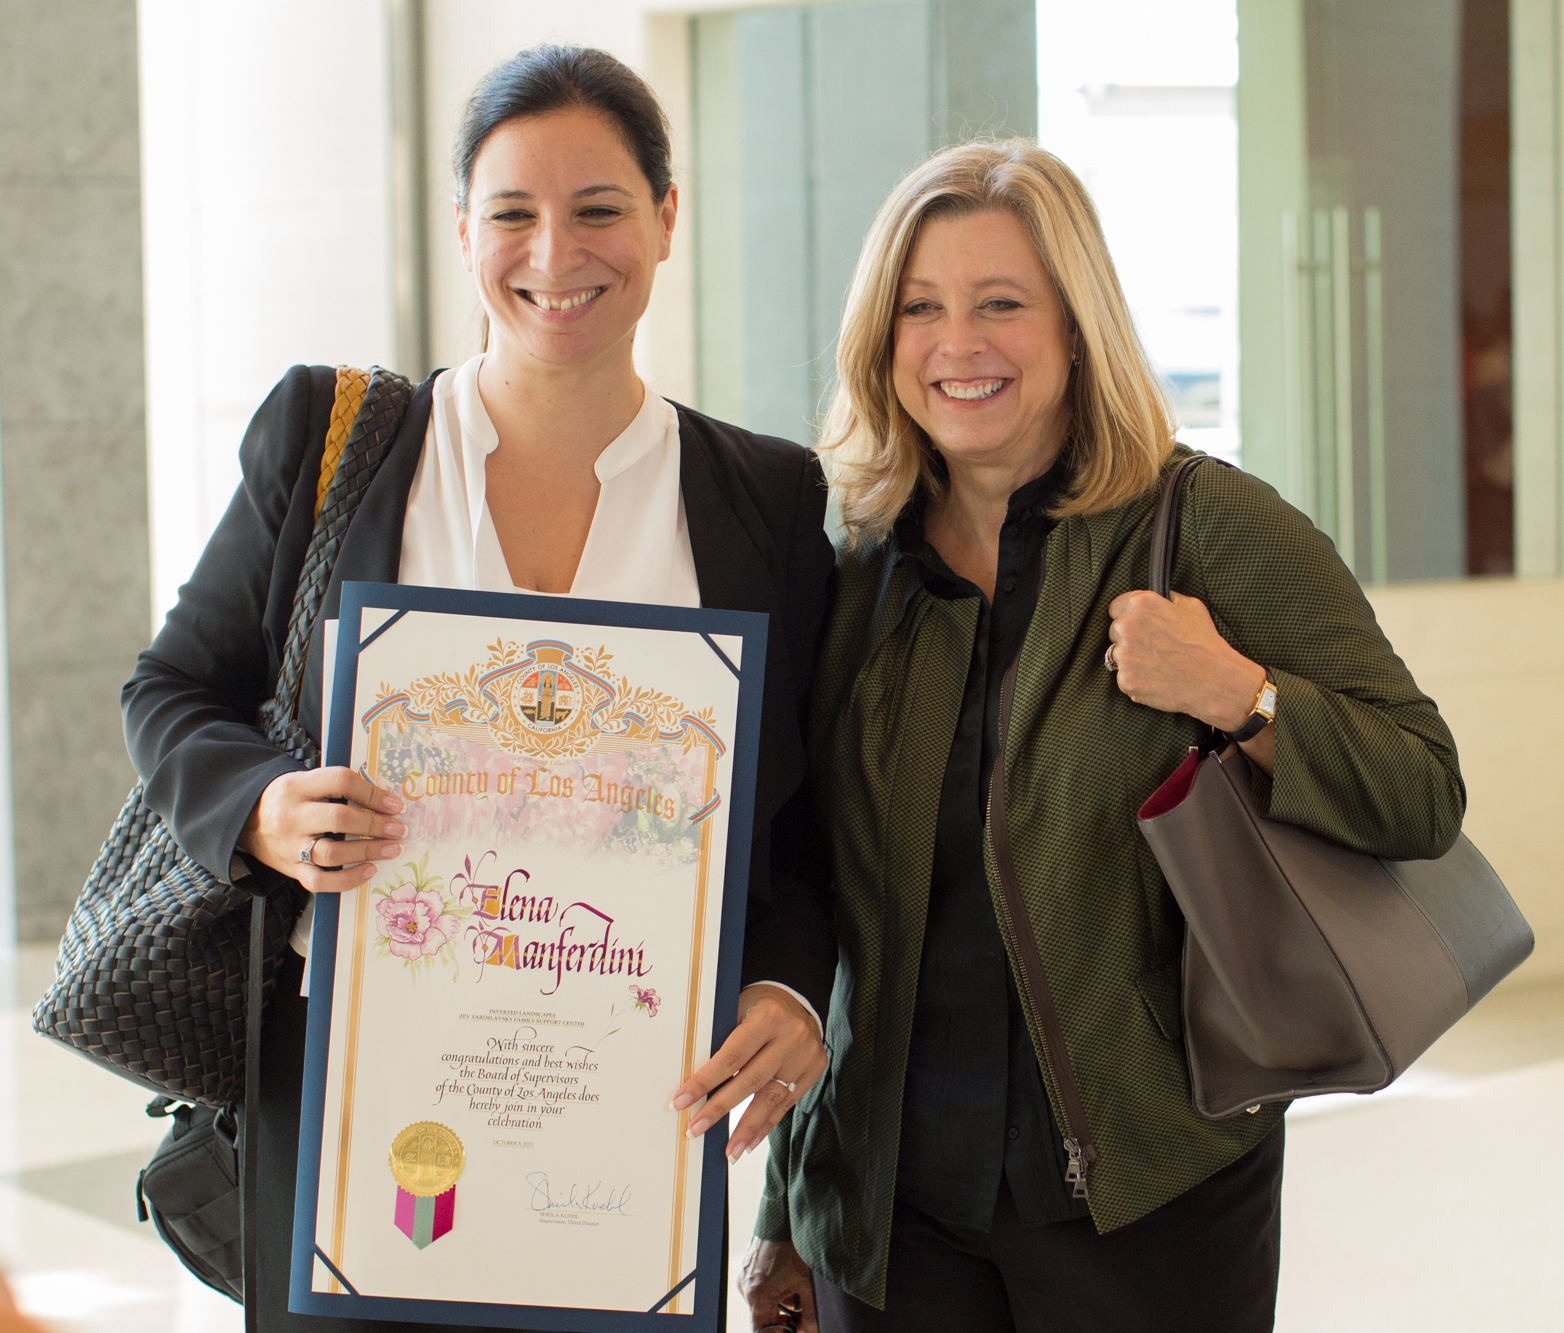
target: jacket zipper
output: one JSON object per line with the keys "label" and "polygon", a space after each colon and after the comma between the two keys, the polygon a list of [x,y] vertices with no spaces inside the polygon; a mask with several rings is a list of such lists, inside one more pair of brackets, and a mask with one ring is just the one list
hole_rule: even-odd
{"label": "jacket zipper", "polygon": [[1008,740],[1012,705],[1019,658],[1006,671],[1001,683],[998,753],[991,776],[989,798],[989,823],[1001,892],[999,918],[1019,965],[1020,989],[1040,1035],[1043,1059],[1061,1102],[1063,1143],[1069,1161],[1064,1178],[1076,1199],[1089,1199],[1088,1171],[1098,1157],[1036,942],[1027,922],[1009,836],[1005,789],[1005,750]]}

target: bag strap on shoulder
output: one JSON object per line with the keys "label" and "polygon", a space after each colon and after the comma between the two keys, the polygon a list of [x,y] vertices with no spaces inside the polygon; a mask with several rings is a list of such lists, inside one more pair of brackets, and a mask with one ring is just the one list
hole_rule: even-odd
{"label": "bag strap on shoulder", "polygon": [[344,366],[338,369],[333,407],[317,484],[316,519],[297,584],[286,644],[274,696],[262,710],[262,724],[269,738],[296,757],[314,760],[318,756],[313,742],[297,725],[298,705],[308,648],[343,538],[359,504],[399,432],[414,389],[406,378],[378,366],[366,371]]}
{"label": "bag strap on shoulder", "polygon": [[314,517],[318,521],[325,504],[331,482],[340,465],[351,430],[370,388],[372,372],[348,366],[338,366],[333,405],[325,441],[317,488]]}
{"label": "bag strap on shoulder", "polygon": [[[1178,547],[1183,491],[1188,478],[1197,466],[1214,457],[1200,452],[1179,461],[1170,471],[1163,484],[1153,522],[1151,538],[1149,583],[1151,590],[1164,598],[1170,598],[1172,573]],[[1232,466],[1221,459],[1213,460],[1225,466]]]}

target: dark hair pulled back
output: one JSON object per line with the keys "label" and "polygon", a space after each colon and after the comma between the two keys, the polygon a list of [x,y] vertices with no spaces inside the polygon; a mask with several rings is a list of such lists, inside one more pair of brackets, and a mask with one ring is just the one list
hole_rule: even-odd
{"label": "dark hair pulled back", "polygon": [[459,127],[453,159],[458,207],[465,213],[475,164],[484,143],[498,127],[509,120],[571,109],[585,109],[604,115],[614,123],[650,185],[654,201],[660,205],[672,185],[670,134],[666,115],[651,88],[639,75],[607,52],[598,49],[560,45],[542,45],[522,50],[490,71],[469,98]]}

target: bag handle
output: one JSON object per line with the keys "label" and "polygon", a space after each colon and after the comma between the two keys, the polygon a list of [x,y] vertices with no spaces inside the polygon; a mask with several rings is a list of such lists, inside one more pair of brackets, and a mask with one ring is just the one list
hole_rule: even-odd
{"label": "bag handle", "polygon": [[1177,551],[1180,524],[1182,492],[1189,476],[1195,467],[1211,456],[1203,454],[1195,454],[1177,463],[1164,482],[1153,521],[1151,540],[1149,581],[1151,590],[1166,599],[1170,599],[1172,571]]}
{"label": "bag handle", "polygon": [[318,747],[297,724],[298,706],[308,649],[343,538],[362,499],[401,428],[414,390],[408,379],[376,365],[367,372],[346,366],[338,369],[332,416],[323,452],[321,472],[317,486],[316,519],[297,584],[286,644],[274,694],[262,709],[260,721],[269,739],[297,758],[318,759]]}
{"label": "bag handle", "polygon": [[[1160,495],[1152,524],[1149,581],[1151,590],[1166,599],[1171,599],[1171,578],[1178,548],[1183,490],[1190,476],[1198,465],[1210,459],[1224,466],[1234,466],[1225,460],[1201,453],[1196,453],[1179,461],[1167,476]],[[1229,738],[1213,726],[1208,728],[1196,751],[1203,757],[1211,752],[1219,755],[1230,743]]]}

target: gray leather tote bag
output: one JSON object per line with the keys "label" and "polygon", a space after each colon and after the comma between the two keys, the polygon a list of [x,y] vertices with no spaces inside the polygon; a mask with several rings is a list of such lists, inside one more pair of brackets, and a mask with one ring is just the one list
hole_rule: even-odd
{"label": "gray leather tote bag", "polygon": [[[1184,1036],[1195,1108],[1210,1119],[1226,1117],[1271,1102],[1324,1093],[1376,1091],[1386,1086],[1532,952],[1534,935],[1494,871],[1465,834],[1438,860],[1396,861],[1353,852],[1307,831],[1261,817],[1251,796],[1249,764],[1237,746],[1223,752],[1195,750],[1139,811],[1139,824],[1186,919],[1182,988]],[[1166,482],[1152,528],[1152,590],[1168,597],[1183,482],[1204,455],[1182,461]]]}

